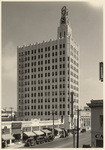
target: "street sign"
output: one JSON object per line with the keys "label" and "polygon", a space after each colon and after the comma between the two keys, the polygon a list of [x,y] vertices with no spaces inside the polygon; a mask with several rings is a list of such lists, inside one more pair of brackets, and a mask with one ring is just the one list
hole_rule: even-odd
{"label": "street sign", "polygon": [[103,81],[103,62],[100,62],[99,65],[99,69],[100,73],[99,78],[101,81],[102,83]]}

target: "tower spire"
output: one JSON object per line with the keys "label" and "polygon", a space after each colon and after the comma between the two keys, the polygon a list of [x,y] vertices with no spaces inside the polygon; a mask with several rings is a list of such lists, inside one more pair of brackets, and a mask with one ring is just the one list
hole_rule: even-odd
{"label": "tower spire", "polygon": [[60,24],[68,24],[69,23],[68,14],[68,8],[67,10],[66,6],[63,6],[61,10],[61,17]]}
{"label": "tower spire", "polygon": [[58,32],[57,36],[58,40],[60,38],[66,38],[68,36],[72,36],[72,29],[71,29],[68,15],[68,8],[67,10],[66,6],[63,6],[61,10],[61,15],[60,22],[60,26],[58,28]]}

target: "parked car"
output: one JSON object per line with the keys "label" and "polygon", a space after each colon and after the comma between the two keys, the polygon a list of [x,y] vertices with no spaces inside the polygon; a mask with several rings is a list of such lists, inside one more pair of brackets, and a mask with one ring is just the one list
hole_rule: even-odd
{"label": "parked car", "polygon": [[47,142],[48,142],[48,136],[44,136],[44,141]]}
{"label": "parked car", "polygon": [[48,137],[48,141],[50,141],[54,140],[54,137],[51,133]]}
{"label": "parked car", "polygon": [[40,144],[45,142],[45,140],[43,136],[38,136],[36,139],[36,144]]}
{"label": "parked car", "polygon": [[34,138],[31,137],[29,138],[25,141],[25,147],[29,147],[34,146],[36,142],[35,142]]}
{"label": "parked car", "polygon": [[2,148],[3,148],[7,147],[5,146],[5,142],[2,138]]}

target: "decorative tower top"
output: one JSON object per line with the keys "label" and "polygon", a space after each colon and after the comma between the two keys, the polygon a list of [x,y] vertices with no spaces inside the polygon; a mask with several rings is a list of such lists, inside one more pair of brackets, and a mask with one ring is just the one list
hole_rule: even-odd
{"label": "decorative tower top", "polygon": [[61,12],[62,16],[67,16],[68,14],[68,10],[65,5],[64,7],[63,5],[63,9],[62,7]]}
{"label": "decorative tower top", "polygon": [[65,38],[69,36],[72,36],[72,29],[71,29],[68,15],[68,8],[67,10],[66,6],[63,6],[61,10],[61,15],[60,22],[60,26],[58,28],[58,32],[57,36],[58,40],[60,38]]}
{"label": "decorative tower top", "polygon": [[61,24],[67,24],[68,22],[68,8],[67,10],[66,6],[63,6],[61,10]]}

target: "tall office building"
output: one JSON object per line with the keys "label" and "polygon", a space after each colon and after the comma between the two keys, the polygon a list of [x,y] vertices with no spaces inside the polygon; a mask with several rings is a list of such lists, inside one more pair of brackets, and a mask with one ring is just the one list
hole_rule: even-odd
{"label": "tall office building", "polygon": [[17,63],[17,72],[18,76],[17,83],[17,88],[18,112],[18,119],[21,120],[30,120],[35,118],[46,119],[52,119],[52,110],[54,110],[54,114],[55,114],[54,118],[57,119],[61,118],[61,116],[67,116],[71,114],[71,92],[74,92],[74,99],[73,108],[74,116],[75,118],[77,107],[78,109],[79,97],[79,48],[72,36],[72,31],[69,20],[68,15],[68,11],[66,7],[65,6],[61,9],[61,13],[60,26],[58,27],[57,36],[57,40],[49,40],[49,42],[45,42],[33,44],[33,45],[18,47],[17,50],[17,58],[18,56]]}

